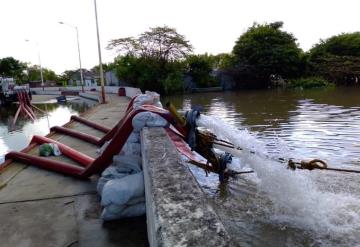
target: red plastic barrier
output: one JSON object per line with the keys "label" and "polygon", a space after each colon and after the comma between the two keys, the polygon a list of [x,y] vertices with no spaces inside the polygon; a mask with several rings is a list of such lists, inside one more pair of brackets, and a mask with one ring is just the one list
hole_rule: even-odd
{"label": "red plastic barrier", "polygon": [[5,155],[5,159],[11,159],[22,162],[27,164],[32,165],[49,170],[51,170],[60,173],[77,177],[82,178],[84,177],[80,174],[82,174],[84,170],[84,168],[77,166],[71,165],[71,164],[59,161],[41,157],[27,154],[27,153],[18,152],[14,151],[12,151]]}
{"label": "red plastic barrier", "polygon": [[53,132],[65,134],[71,136],[93,144],[98,146],[102,145],[100,141],[101,141],[101,139],[97,137],[87,134],[82,132],[76,131],[72,129],[67,128],[58,126],[53,126],[55,127],[50,128],[50,131],[54,131]]}
{"label": "red plastic barrier", "polygon": [[72,115],[71,118],[71,120],[73,120],[77,122],[79,122],[83,124],[98,130],[105,133],[109,132],[111,129],[98,124],[94,122],[88,120],[84,118],[78,116]]}
{"label": "red plastic barrier", "polygon": [[44,144],[45,143],[52,143],[57,144],[62,154],[78,162],[83,166],[88,166],[93,163],[95,159],[92,158],[87,155],[80,152],[70,147],[52,139],[46,137],[40,136],[35,135],[32,139],[30,143]]}
{"label": "red plastic barrier", "polygon": [[[64,162],[57,161],[50,159],[18,152],[10,152],[4,157],[7,159],[12,159],[27,163],[27,164],[34,165],[46,169],[81,178],[86,178],[96,173],[100,173],[111,164],[114,155],[118,154],[120,152],[133,129],[132,124],[132,120],[139,112],[149,111],[157,114],[164,118],[170,122],[174,122],[172,116],[164,109],[152,106],[143,106],[136,110],[132,110],[123,120],[109,144],[102,154],[90,164],[84,169]],[[59,145],[60,150],[63,150],[65,155],[80,162],[86,155],[82,154],[63,144],[57,142],[48,138],[37,137],[32,141],[37,142],[42,142],[46,141],[55,143]]]}

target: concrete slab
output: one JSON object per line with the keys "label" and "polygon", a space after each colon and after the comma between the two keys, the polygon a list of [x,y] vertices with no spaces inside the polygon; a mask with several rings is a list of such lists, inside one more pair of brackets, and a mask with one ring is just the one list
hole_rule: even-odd
{"label": "concrete slab", "polygon": [[188,168],[183,162],[172,142],[171,142],[163,128],[143,128],[141,139],[146,202],[146,209],[148,229],[148,237],[150,246],[227,246],[231,245],[230,238],[218,216],[208,202],[205,196],[197,182]]}
{"label": "concrete slab", "polygon": [[[18,246],[22,247],[35,246],[73,246],[147,246],[146,224],[145,217],[111,222],[104,224],[100,218],[101,211],[99,199],[96,193],[96,176],[86,180],[80,180],[20,163],[14,162],[0,173],[0,247]],[[107,95],[108,104],[95,106],[82,116],[110,128],[114,126],[122,117],[126,109],[129,99],[124,97],[119,97],[115,95]],[[52,138],[70,146],[90,156],[95,158],[97,146],[83,142],[75,138],[55,133]],[[67,127],[100,137],[104,134],[77,123],[72,123]],[[73,163],[69,158],[62,157],[50,157],[54,159],[58,159]],[[29,152],[36,155],[39,151],[35,148]]]}
{"label": "concrete slab", "polygon": [[[35,200],[64,197],[85,194],[96,194],[96,185],[95,181],[89,180],[85,180],[85,181],[66,176],[34,167],[30,166],[24,169],[8,182],[7,185],[0,190],[0,203],[5,203]],[[12,167],[25,166],[21,164],[13,164]]]}
{"label": "concrete slab", "polygon": [[129,219],[124,219],[116,221],[104,222],[100,219],[101,209],[99,205],[99,199],[97,195],[86,195],[75,198],[75,205],[77,217],[77,221],[79,226],[79,246],[107,246],[111,247],[120,246],[128,247],[135,246],[147,246],[146,230],[145,217],[140,217]]}
{"label": "concrete slab", "polygon": [[58,199],[7,204],[0,204],[0,217],[1,221],[0,228],[0,234],[1,246],[33,247],[44,246],[50,247],[69,246],[77,240],[77,228],[76,217],[73,203],[70,203],[72,198],[61,198],[63,199]]}

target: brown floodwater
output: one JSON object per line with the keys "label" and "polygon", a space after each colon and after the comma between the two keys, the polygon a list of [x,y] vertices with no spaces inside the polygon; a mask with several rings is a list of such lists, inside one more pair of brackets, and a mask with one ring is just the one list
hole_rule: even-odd
{"label": "brown floodwater", "polygon": [[71,115],[76,115],[89,109],[95,103],[91,101],[78,98],[75,98],[65,104],[57,104],[55,99],[42,104],[36,104],[37,107],[48,113],[48,115],[35,111],[37,118],[34,122],[29,121],[29,118],[20,115],[14,126],[13,121],[18,106],[14,104],[7,106],[0,106],[0,164],[1,164],[6,153],[13,150],[18,151],[26,147],[29,143],[33,135],[44,135],[48,134],[51,127],[56,125],[60,126],[69,121]]}
{"label": "brown floodwater", "polygon": [[231,167],[238,170],[255,170],[254,174],[242,175],[235,179],[231,179],[225,184],[220,185],[217,176],[213,175],[206,176],[204,171],[195,167],[191,169],[234,240],[239,246],[360,246],[360,174],[355,174],[326,171],[288,170],[285,164],[275,161],[280,157],[287,159],[306,160],[317,158],[326,161],[329,167],[352,169],[360,170],[360,88],[334,88],[336,89],[292,91],[282,90],[246,91],[193,94],[169,97],[162,101],[170,100],[178,109],[187,110],[193,105],[203,106],[203,117],[198,121],[200,125],[209,128],[222,138],[229,140],[244,149],[243,153],[234,158]]}

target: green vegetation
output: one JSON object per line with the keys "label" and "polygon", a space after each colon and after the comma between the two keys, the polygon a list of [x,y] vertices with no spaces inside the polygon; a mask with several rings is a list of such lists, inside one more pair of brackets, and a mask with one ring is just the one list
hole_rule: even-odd
{"label": "green vegetation", "polygon": [[150,28],[150,30],[143,33],[137,38],[130,37],[111,40],[108,45],[108,49],[115,49],[120,53],[119,57],[115,59],[115,70],[118,77],[143,90],[153,90],[165,94],[170,94],[178,91],[182,91],[183,87],[183,74],[184,68],[183,61],[192,51],[192,45],[187,41],[183,35],[177,33],[176,29],[165,26],[161,27]]}
{"label": "green vegetation", "polygon": [[0,60],[0,76],[5,77],[12,77],[17,80],[20,81],[22,81],[23,80],[25,76],[24,71],[26,68],[26,64],[21,62],[20,61],[15,59],[12,57],[6,57],[1,59]]}
{"label": "green vegetation", "polygon": [[[18,84],[26,83],[30,81],[41,81],[40,68],[38,65],[30,65],[15,59],[12,57],[8,57],[0,59],[0,77],[11,77],[15,79]],[[43,68],[43,77],[45,81],[58,81],[59,79],[55,72],[47,68]]]}
{"label": "green vegetation", "polygon": [[187,74],[192,77],[193,81],[197,83],[197,87],[209,87],[218,86],[219,82],[212,76],[211,77],[211,73],[213,70],[217,61],[216,57],[206,54],[202,54],[204,55],[194,55],[188,56],[185,62],[187,66]]}
{"label": "green vegetation", "polygon": [[[26,76],[27,81],[40,81],[41,79],[40,67],[38,65],[34,65],[32,66],[28,66],[26,70],[27,74],[27,78]],[[43,77],[45,81],[58,81],[59,79],[59,78],[54,71],[51,70],[46,68],[43,68]]]}
{"label": "green vegetation", "polygon": [[319,88],[328,87],[332,87],[336,85],[333,83],[331,83],[321,77],[307,77],[305,78],[299,78],[291,80],[290,81],[288,85],[289,88],[304,89]]}
{"label": "green vegetation", "polygon": [[261,25],[256,23],[245,32],[236,42],[232,52],[233,56],[233,68],[237,74],[238,80],[240,80],[244,77],[251,80],[255,87],[266,87],[270,86],[270,80],[271,76],[280,76],[283,78],[294,78],[301,75],[303,66],[302,57],[303,53],[296,43],[296,40],[292,34],[279,30],[283,26],[283,22],[276,22],[274,23]]}
{"label": "green vegetation", "polygon": [[[112,63],[102,65],[105,71],[115,71],[118,78],[135,87],[139,87],[143,90],[152,90],[164,94],[172,94],[196,87],[204,87],[221,86],[232,89],[251,88],[265,88],[281,86],[296,88],[309,88],[326,87],[334,85],[360,85],[360,32],[348,33],[333,36],[314,45],[308,52],[304,52],[299,46],[293,34],[282,30],[283,24],[282,22],[259,24],[255,23],[237,39],[231,53],[224,53],[216,55],[206,54],[193,54],[193,48],[189,41],[175,29],[167,26],[155,27],[143,32],[137,37],[128,37],[110,40],[107,48],[119,52],[117,56]],[[40,81],[40,72],[39,67],[21,62],[11,57],[0,59],[0,76],[14,77],[18,82]],[[57,81],[65,85],[74,71],[69,70],[64,72],[59,76],[49,69],[44,68],[43,72],[45,80]],[[99,66],[95,66],[90,70],[99,74]]]}
{"label": "green vegetation", "polygon": [[347,33],[333,36],[326,40],[322,40],[311,49],[308,54],[308,63],[310,74],[321,76],[337,84],[356,84],[360,82],[360,32],[356,32],[354,33]]}
{"label": "green vegetation", "polygon": [[133,85],[142,89],[154,90],[164,94],[180,92],[189,86],[184,77],[191,78],[190,87],[208,87],[220,85],[226,86],[231,81],[230,88],[236,89],[245,88],[267,88],[281,85],[293,88],[308,88],[327,87],[336,84],[354,84],[360,80],[360,33],[344,34],[332,37],[316,45],[308,52],[304,53],[297,43],[293,34],[281,30],[284,25],[281,21],[268,24],[254,24],[243,34],[237,40],[231,53],[215,55],[203,54],[195,55],[191,53],[192,47],[184,36],[177,33],[175,29],[167,27],[155,27],[143,33],[136,39],[131,37],[112,40],[108,45],[108,49],[115,49],[120,53],[112,65],[120,79],[124,80]]}

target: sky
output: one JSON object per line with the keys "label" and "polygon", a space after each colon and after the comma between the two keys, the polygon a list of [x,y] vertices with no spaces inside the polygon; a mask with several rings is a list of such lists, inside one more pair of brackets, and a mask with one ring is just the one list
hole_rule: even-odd
{"label": "sky", "polygon": [[[107,43],[112,39],[131,36],[135,37],[152,27],[166,25],[175,28],[178,32],[186,37],[194,47],[194,53],[199,54],[207,52],[211,54],[226,53],[231,52],[235,42],[254,22],[261,23],[279,21],[284,21],[283,30],[293,33],[302,49],[307,50],[320,40],[344,32],[351,32],[360,31],[360,0],[227,0],[97,0],[97,5],[100,37],[103,62],[112,62],[116,54],[112,51],[106,50]],[[99,63],[97,45],[94,0],[0,0],[0,58],[11,56],[21,61],[39,65],[38,54],[40,54],[42,66],[53,70],[59,74],[66,70],[79,68],[76,35],[75,29],[67,25],[59,25],[59,21],[78,27],[81,55],[82,67],[89,69]]]}

